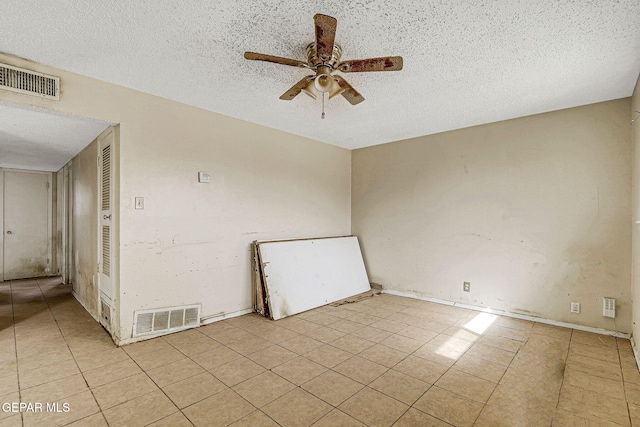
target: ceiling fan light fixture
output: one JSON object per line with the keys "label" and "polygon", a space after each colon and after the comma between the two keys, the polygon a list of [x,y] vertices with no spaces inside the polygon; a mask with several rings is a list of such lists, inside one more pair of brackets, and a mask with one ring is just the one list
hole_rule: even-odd
{"label": "ceiling fan light fixture", "polygon": [[313,79],[309,81],[309,82],[305,87],[301,89],[301,91],[315,100],[318,96],[318,92],[315,86],[315,79]]}
{"label": "ceiling fan light fixture", "polygon": [[330,91],[329,92],[329,99],[331,99],[336,96],[342,94],[345,90],[345,89],[341,87],[335,79],[336,78],[331,78],[332,82],[332,87]]}

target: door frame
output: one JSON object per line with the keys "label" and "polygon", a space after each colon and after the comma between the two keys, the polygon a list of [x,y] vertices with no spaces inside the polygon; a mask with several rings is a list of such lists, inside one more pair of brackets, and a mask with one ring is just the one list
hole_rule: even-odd
{"label": "door frame", "polygon": [[[114,338],[119,335],[119,224],[119,209],[120,205],[119,172],[120,165],[119,150],[120,130],[119,125],[109,127],[97,137],[97,166],[98,170],[96,186],[97,236],[97,267],[96,272],[98,289],[97,296],[98,315],[100,322]],[[111,143],[111,187],[110,254],[110,277],[112,293],[111,298],[103,292],[101,271],[102,265],[102,198],[102,154],[101,141],[107,137],[110,133],[114,134]],[[110,324],[105,324],[103,313],[103,300],[107,303],[110,309]]]}

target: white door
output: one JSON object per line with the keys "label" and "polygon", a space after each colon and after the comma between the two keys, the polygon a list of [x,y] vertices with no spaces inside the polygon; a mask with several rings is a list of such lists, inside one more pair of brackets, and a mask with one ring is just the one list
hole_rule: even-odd
{"label": "white door", "polygon": [[113,231],[113,213],[112,209],[113,201],[113,150],[114,134],[112,128],[99,138],[99,171],[100,175],[99,184],[99,241],[99,258],[98,262],[100,298],[100,316],[101,322],[107,329],[111,331],[111,309],[114,305],[113,255],[112,251]]}
{"label": "white door", "polygon": [[3,209],[4,218],[3,237],[3,280],[45,276],[51,273],[51,193],[51,174],[47,172],[23,171],[3,171],[3,194],[4,198]]}

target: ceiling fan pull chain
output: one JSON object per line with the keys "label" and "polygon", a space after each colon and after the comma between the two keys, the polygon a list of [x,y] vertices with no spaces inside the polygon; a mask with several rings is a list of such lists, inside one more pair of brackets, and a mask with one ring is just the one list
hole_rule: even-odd
{"label": "ceiling fan pull chain", "polygon": [[321,118],[324,119],[325,117],[324,104],[325,106],[325,94],[323,91],[322,96],[322,113]]}

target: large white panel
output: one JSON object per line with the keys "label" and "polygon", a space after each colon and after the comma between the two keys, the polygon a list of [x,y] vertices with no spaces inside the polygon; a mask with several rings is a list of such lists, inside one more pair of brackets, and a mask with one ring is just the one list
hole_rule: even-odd
{"label": "large white panel", "polygon": [[271,315],[274,320],[311,309],[370,290],[370,286],[357,238],[356,236],[288,241],[259,242],[260,256]]}

